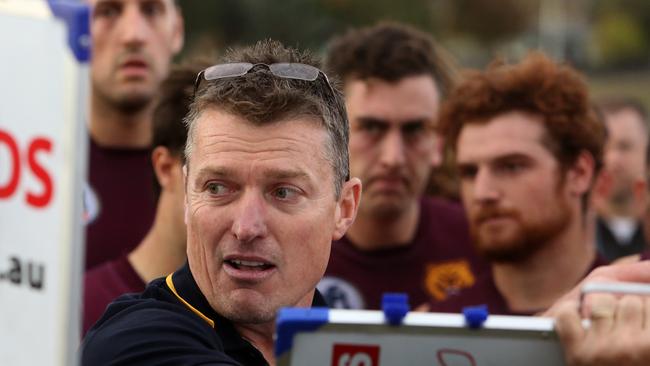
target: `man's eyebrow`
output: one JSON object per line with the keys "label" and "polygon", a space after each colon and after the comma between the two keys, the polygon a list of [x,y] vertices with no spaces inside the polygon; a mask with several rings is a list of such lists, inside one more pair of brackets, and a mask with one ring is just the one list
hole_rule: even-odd
{"label": "man's eyebrow", "polygon": [[357,122],[364,124],[373,124],[388,125],[389,123],[388,121],[380,118],[368,116],[361,116],[356,118]]}
{"label": "man's eyebrow", "polygon": [[206,167],[199,169],[197,173],[197,177],[199,181],[208,177],[220,178],[231,177],[234,175],[234,171],[231,169],[220,167],[214,168],[216,167]]}
{"label": "man's eyebrow", "polygon": [[495,158],[491,160],[496,163],[506,162],[514,160],[526,160],[528,161],[533,159],[528,155],[524,153],[520,153],[514,152],[516,153],[511,153],[502,155],[495,157]]}
{"label": "man's eyebrow", "polygon": [[423,117],[419,117],[417,118],[412,118],[405,121],[404,121],[402,125],[412,125],[423,124],[427,123],[431,121],[431,118]]}
{"label": "man's eyebrow", "polygon": [[[488,164],[501,163],[510,161],[515,160],[525,160],[529,161],[534,160],[528,154],[517,152],[512,152],[514,153],[509,153],[492,157],[484,161],[488,163]],[[474,166],[480,164],[480,162],[473,159],[469,160],[458,160],[456,164],[457,167],[470,165]]]}
{"label": "man's eyebrow", "polygon": [[[300,179],[309,178],[309,174],[301,170],[279,169],[268,169],[264,170],[264,176],[275,180]],[[233,177],[236,175],[233,169],[222,167],[206,167],[201,169],[197,172],[197,176],[200,180],[208,177],[221,178]]]}
{"label": "man's eyebrow", "polygon": [[305,172],[301,170],[293,170],[275,169],[271,169],[265,172],[265,176],[275,180],[299,179],[309,178],[309,175]]}
{"label": "man's eyebrow", "polygon": [[435,122],[433,119],[425,117],[421,117],[417,118],[414,118],[404,121],[400,127],[401,130],[408,130],[414,128],[418,128],[422,127],[427,128],[429,127],[432,128],[435,126]]}

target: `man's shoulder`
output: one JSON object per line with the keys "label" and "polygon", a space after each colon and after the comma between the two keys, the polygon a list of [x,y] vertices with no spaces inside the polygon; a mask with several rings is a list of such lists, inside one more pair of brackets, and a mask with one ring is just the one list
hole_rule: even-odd
{"label": "man's shoulder", "polygon": [[115,300],[107,309],[102,317],[87,335],[82,346],[82,365],[103,365],[119,360],[121,364],[137,365],[188,364],[199,364],[220,361],[225,365],[238,365],[223,352],[223,344],[212,327],[177,301],[165,287],[163,278],[151,283],[143,293],[124,295]]}
{"label": "man's shoulder", "polygon": [[114,298],[122,294],[132,292],[142,292],[145,288],[146,284],[144,283],[128,260],[128,256],[124,255],[114,260],[108,261],[94,268],[89,270],[84,273],[84,282],[87,290],[107,289],[115,294]]}
{"label": "man's shoulder", "polygon": [[106,309],[107,305],[122,294],[142,292],[145,288],[145,284],[138,276],[126,258],[124,257],[116,260],[104,263],[88,271],[84,275],[84,300],[83,333],[85,334],[92,325],[99,319]]}

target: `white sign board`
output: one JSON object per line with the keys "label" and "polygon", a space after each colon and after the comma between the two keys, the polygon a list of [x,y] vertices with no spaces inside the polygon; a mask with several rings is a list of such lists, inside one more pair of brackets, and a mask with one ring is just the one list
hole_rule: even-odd
{"label": "white sign board", "polygon": [[393,366],[397,365],[420,366],[564,366],[562,349],[553,329],[553,320],[546,318],[503,316],[489,316],[480,328],[472,329],[466,326],[463,314],[407,313],[400,325],[388,325],[382,311],[312,309],[285,309],[280,313],[276,343],[276,352],[279,366],[300,365],[348,366]]}
{"label": "white sign board", "polygon": [[84,125],[87,88],[88,8],[80,3],[47,2],[42,0],[0,0],[0,364],[16,366],[27,365],[72,365],[76,363],[75,353],[79,340],[82,237],[81,217],[82,213],[81,188],[85,172],[87,136]]}

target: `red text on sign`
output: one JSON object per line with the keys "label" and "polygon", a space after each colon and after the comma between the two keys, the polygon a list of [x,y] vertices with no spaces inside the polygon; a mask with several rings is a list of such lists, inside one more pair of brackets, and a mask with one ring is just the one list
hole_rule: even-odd
{"label": "red text on sign", "polygon": [[[8,179],[4,182],[0,181],[0,200],[9,199],[18,194],[20,183],[26,168],[29,173],[33,175],[40,184],[42,188],[38,191],[26,191],[24,198],[26,203],[30,206],[36,208],[42,208],[47,206],[51,202],[54,190],[52,177],[51,173],[42,166],[36,158],[42,154],[51,154],[52,150],[52,143],[50,139],[42,137],[37,137],[32,139],[28,142],[25,150],[21,149],[16,139],[8,132],[0,129],[0,149],[5,149],[9,154],[9,164],[4,164],[0,165],[0,170],[9,170]],[[25,158],[23,158],[23,150]]]}

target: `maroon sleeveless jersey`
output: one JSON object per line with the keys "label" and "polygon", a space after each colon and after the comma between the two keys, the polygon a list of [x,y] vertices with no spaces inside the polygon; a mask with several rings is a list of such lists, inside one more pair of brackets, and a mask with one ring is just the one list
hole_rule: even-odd
{"label": "maroon sleeveless jersey", "polygon": [[420,218],[414,239],[407,245],[399,245],[389,249],[366,251],[357,249],[347,237],[333,243],[329,264],[324,277],[318,285],[318,289],[323,295],[330,306],[338,308],[365,309],[380,309],[382,293],[393,292],[407,293],[412,308],[428,302],[445,300],[449,294],[473,285],[478,272],[486,268],[485,264],[477,258],[470,243],[466,218],[461,205],[435,198],[425,197],[420,202]]}
{"label": "maroon sleeveless jersey", "polygon": [[126,256],[122,256],[116,260],[104,263],[85,273],[84,277],[83,310],[83,333],[84,335],[101,316],[104,312],[107,306],[116,298],[127,293],[138,293],[143,291],[146,285],[132,267]]}
{"label": "maroon sleeveless jersey", "polygon": [[84,220],[86,224],[86,271],[104,262],[115,259],[130,252],[143,238],[152,224],[155,212],[155,199],[153,191],[153,171],[151,166],[149,149],[120,149],[100,147],[90,139],[89,154],[89,183],[84,189]]}
{"label": "maroon sleeveless jersey", "polygon": [[[514,311],[510,308],[505,299],[496,286],[492,274],[491,269],[483,272],[475,285],[450,296],[443,302],[432,302],[429,310],[433,312],[458,313],[462,312],[463,308],[469,306],[486,305],[488,309],[489,314],[496,315],[533,315],[547,309],[531,309],[528,311]],[[585,276],[597,267],[608,264],[606,260],[598,255],[587,271],[585,272]]]}

